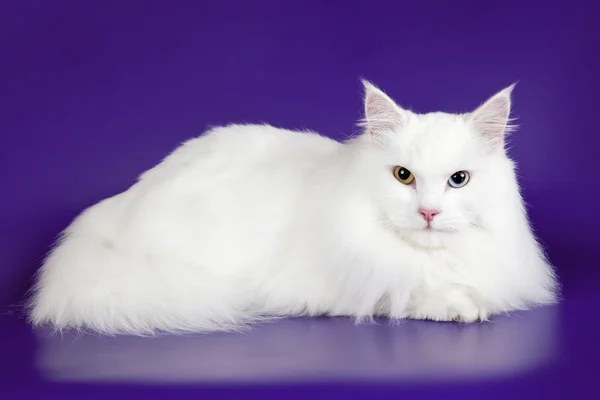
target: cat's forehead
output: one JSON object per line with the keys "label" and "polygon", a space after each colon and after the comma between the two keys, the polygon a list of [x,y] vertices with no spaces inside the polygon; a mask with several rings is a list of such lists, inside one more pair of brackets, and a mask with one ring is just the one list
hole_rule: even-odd
{"label": "cat's forehead", "polygon": [[398,148],[402,157],[414,168],[433,171],[448,168],[452,168],[463,159],[473,157],[477,151],[480,143],[473,129],[468,123],[465,117],[457,114],[437,113],[429,113],[431,114],[414,115],[414,119],[403,131],[398,133]]}

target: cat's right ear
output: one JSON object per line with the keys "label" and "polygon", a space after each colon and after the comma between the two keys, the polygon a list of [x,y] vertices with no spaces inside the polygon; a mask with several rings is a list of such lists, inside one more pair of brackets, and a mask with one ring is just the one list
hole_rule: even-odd
{"label": "cat's right ear", "polygon": [[504,148],[505,137],[515,129],[515,126],[511,124],[510,111],[511,113],[511,98],[512,92],[516,84],[512,84],[494,95],[473,112],[468,114],[468,118],[476,130],[490,145],[492,149]]}
{"label": "cat's right ear", "polygon": [[360,122],[360,126],[364,127],[367,133],[375,136],[396,131],[404,126],[408,121],[408,112],[399,107],[388,95],[366,80],[362,80],[365,92],[364,97],[364,119]]}

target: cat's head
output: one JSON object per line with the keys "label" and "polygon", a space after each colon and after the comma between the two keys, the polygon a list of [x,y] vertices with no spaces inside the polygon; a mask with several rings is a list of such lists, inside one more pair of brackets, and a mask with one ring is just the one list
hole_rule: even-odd
{"label": "cat's head", "polygon": [[472,112],[463,114],[434,113],[418,114],[402,108],[383,92],[365,81],[365,117],[361,124],[365,129],[358,142],[370,149],[369,171],[365,171],[370,181],[369,186],[381,212],[381,222],[415,244],[424,247],[441,247],[456,234],[471,229],[487,229],[489,223],[501,213],[499,197],[512,194],[516,186],[512,162],[507,158],[504,147],[506,134],[511,130],[510,120],[511,96],[513,85],[497,93]]}

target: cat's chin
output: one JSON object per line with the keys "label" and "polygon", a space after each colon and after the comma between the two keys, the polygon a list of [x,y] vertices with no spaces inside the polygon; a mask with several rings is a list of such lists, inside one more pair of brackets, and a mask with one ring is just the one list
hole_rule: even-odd
{"label": "cat's chin", "polygon": [[431,249],[444,247],[445,240],[449,234],[448,232],[438,230],[426,229],[422,229],[420,230],[415,230],[411,231],[404,235],[404,239],[412,245],[418,247],[427,249]]}

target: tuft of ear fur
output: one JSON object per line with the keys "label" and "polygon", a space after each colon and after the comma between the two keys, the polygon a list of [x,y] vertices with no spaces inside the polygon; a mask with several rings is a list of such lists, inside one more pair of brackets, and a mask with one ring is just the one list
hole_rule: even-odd
{"label": "tuft of ear fur", "polygon": [[365,128],[368,133],[372,135],[379,135],[388,132],[392,132],[405,125],[408,120],[407,112],[401,108],[386,94],[374,85],[368,81],[363,79],[362,82],[365,91],[364,100],[364,118],[359,122],[359,126]]}
{"label": "tuft of ear fur", "polygon": [[512,121],[510,117],[511,105],[511,95],[516,83],[514,83],[491,97],[472,113],[468,114],[468,118],[475,128],[478,133],[487,140],[494,149],[503,148],[506,135],[515,130],[516,126],[511,124]]}

